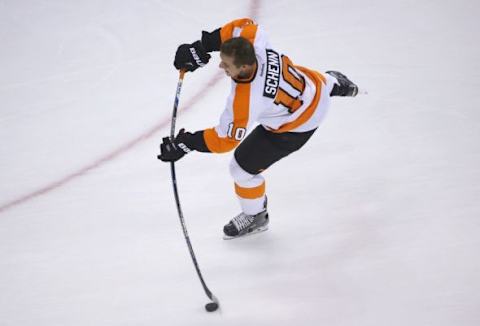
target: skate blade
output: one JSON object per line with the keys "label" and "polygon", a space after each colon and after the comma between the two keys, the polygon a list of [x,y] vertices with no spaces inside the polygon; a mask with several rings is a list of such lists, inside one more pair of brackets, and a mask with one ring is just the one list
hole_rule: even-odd
{"label": "skate blade", "polygon": [[240,236],[228,236],[224,234],[223,239],[226,240],[232,240],[234,239],[247,237],[251,235],[267,231],[268,229],[268,225],[265,226],[261,227],[260,227],[250,232]]}

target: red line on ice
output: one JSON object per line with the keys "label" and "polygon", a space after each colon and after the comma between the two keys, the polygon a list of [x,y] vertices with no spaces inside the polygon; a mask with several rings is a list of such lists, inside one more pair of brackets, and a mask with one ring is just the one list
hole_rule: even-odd
{"label": "red line on ice", "polygon": [[[137,137],[124,144],[113,151],[74,172],[63,177],[40,188],[27,194],[21,196],[15,199],[0,205],[0,213],[31,200],[35,198],[48,193],[66,184],[77,177],[81,176],[94,169],[99,167],[108,162],[111,161],[140,143],[151,137],[161,129],[168,126],[170,122],[170,118],[161,121],[157,124]],[[219,72],[209,80],[210,81],[182,106],[180,111],[183,112],[188,110],[205,95],[205,92],[212,87],[219,81],[222,74]]]}

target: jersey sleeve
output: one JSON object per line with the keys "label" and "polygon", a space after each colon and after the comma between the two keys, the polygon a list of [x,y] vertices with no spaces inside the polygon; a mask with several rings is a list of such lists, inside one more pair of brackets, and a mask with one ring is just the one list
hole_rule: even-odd
{"label": "jersey sleeve", "polygon": [[207,52],[215,51],[219,51],[222,43],[234,37],[241,36],[248,39],[253,45],[258,25],[251,19],[249,18],[243,18],[234,20],[215,30],[211,32],[202,31],[202,36],[201,41]]}
{"label": "jersey sleeve", "polygon": [[[211,152],[216,153],[224,153],[233,150],[243,139],[246,136],[247,130],[256,118],[256,111],[251,109],[251,83],[232,83],[232,89],[226,105],[225,109],[220,118],[219,124],[212,128],[204,130],[203,135],[206,148]],[[243,37],[247,39],[254,45],[259,42],[258,35],[258,26],[251,18],[242,18],[230,22],[210,33],[206,32],[202,32],[202,42],[207,51],[218,51],[222,43],[234,37]]]}

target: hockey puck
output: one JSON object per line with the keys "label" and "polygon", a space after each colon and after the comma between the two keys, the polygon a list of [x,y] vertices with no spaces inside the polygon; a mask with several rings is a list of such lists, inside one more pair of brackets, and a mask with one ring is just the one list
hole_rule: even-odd
{"label": "hockey puck", "polygon": [[215,302],[211,302],[205,305],[205,308],[208,312],[212,312],[217,310],[218,308],[218,304]]}

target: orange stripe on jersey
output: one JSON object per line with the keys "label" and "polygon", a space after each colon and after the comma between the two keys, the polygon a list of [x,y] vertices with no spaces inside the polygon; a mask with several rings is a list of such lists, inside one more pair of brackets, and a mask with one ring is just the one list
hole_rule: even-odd
{"label": "orange stripe on jersey", "polygon": [[246,188],[242,187],[235,183],[235,191],[238,196],[245,199],[254,199],[262,197],[265,193],[265,182],[263,182],[260,186],[251,188]]}
{"label": "orange stripe on jersey", "polygon": [[271,131],[275,133],[281,133],[290,131],[300,126],[311,118],[317,107],[319,102],[323,84],[326,84],[326,80],[324,76],[317,72],[300,66],[295,66],[295,68],[299,70],[309,77],[310,79],[314,81],[316,88],[315,96],[312,102],[300,116],[295,120],[291,122],[285,124],[281,126],[277,129]]}
{"label": "orange stripe on jersey", "polygon": [[204,130],[204,138],[207,148],[213,153],[223,153],[228,152],[234,149],[240,142],[229,138],[223,138],[219,137],[215,129],[213,128],[208,129]]}
{"label": "orange stripe on jersey", "polygon": [[256,34],[258,27],[257,25],[253,24],[249,24],[243,28],[241,33],[240,36],[250,41],[250,43],[254,44]]}
{"label": "orange stripe on jersey", "polygon": [[248,18],[244,18],[242,19],[238,19],[228,23],[222,27],[220,31],[221,41],[222,43],[233,37],[233,32],[235,28],[242,28],[249,25],[254,25],[254,21],[252,19]]}
{"label": "orange stripe on jersey", "polygon": [[235,96],[233,102],[233,115],[234,113],[233,122],[233,132],[237,128],[246,128],[248,123],[249,118],[250,102],[250,97],[251,83],[237,83],[235,90]]}

